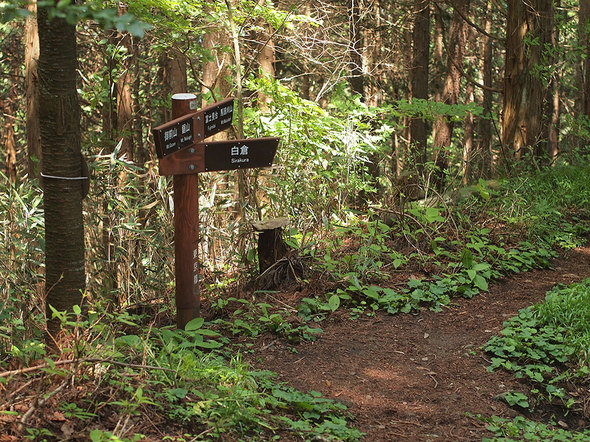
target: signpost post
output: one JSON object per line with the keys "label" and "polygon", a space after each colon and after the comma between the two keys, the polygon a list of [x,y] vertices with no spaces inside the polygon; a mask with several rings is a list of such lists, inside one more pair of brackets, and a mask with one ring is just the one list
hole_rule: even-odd
{"label": "signpost post", "polygon": [[[199,211],[198,174],[180,174],[173,177],[175,263],[176,292],[175,296],[177,311],[177,328],[183,329],[188,322],[200,314],[200,302],[198,256],[199,230]],[[173,118],[182,116],[196,109],[197,97],[192,94],[174,94],[172,98],[172,114]],[[173,131],[178,138],[178,145],[182,147],[182,128],[184,123],[180,123],[180,134],[176,125]],[[189,137],[186,132],[183,137]]]}
{"label": "signpost post", "polygon": [[205,139],[231,126],[234,102],[232,97],[196,111],[196,96],[192,94],[175,94],[172,98],[172,120],[153,129],[156,152],[159,158],[159,170],[161,175],[173,176],[174,202],[176,304],[177,308],[177,327],[183,329],[190,320],[200,315],[200,304],[198,254],[199,231],[198,184],[198,173],[202,172],[267,167],[271,166],[279,143],[279,138],[274,137],[213,142],[207,142]]}

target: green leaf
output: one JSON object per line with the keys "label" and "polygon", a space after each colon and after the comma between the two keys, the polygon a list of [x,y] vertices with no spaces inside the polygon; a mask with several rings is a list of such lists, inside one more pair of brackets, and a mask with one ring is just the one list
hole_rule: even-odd
{"label": "green leaf", "polygon": [[194,318],[186,324],[185,329],[185,331],[194,331],[200,329],[204,323],[204,318]]}
{"label": "green leaf", "polygon": [[74,314],[79,315],[81,314],[81,309],[79,305],[75,305],[74,304],[73,309]]}
{"label": "green leaf", "polygon": [[472,253],[469,249],[465,248],[464,248],[461,255],[461,261],[464,267],[468,269],[472,267],[473,261],[473,257]]}
{"label": "green leaf", "polygon": [[473,280],[474,285],[478,288],[483,291],[487,291],[488,289],[488,283],[486,279],[480,275],[476,275],[474,279]]}
{"label": "green leaf", "polygon": [[340,298],[338,295],[334,294],[329,298],[328,303],[329,307],[332,312],[336,311],[339,308],[340,304]]}

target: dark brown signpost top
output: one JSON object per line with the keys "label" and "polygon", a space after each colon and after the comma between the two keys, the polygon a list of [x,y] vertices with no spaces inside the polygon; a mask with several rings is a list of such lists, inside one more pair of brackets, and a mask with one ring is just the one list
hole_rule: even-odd
{"label": "dark brown signpost top", "polygon": [[233,115],[234,101],[233,97],[228,99],[215,103],[196,112],[177,118],[157,127],[152,130],[154,137],[156,151],[158,158],[163,158],[169,155],[226,129],[231,126]]}

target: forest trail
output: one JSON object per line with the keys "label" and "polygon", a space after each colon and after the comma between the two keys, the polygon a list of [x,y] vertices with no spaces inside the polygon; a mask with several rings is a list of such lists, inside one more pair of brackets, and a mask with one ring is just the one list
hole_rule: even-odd
{"label": "forest trail", "polygon": [[[390,315],[379,313],[374,317],[351,320],[345,315],[336,315],[321,325],[324,331],[317,341],[302,343],[294,353],[279,343],[262,343],[253,359],[254,366],[277,372],[281,380],[303,391],[317,390],[325,397],[344,402],[356,419],[354,426],[366,433],[366,441],[417,440],[447,441],[478,440],[487,435],[486,424],[468,416],[467,412],[474,415],[512,417],[518,414],[497,397],[510,390],[527,391],[510,375],[501,371],[487,373],[488,358],[481,348],[492,336],[500,332],[503,322],[516,314],[518,310],[543,300],[546,292],[558,283],[571,284],[590,276],[590,246],[570,251],[554,261],[551,269],[521,273],[491,285],[489,292],[470,299],[456,299],[441,313],[424,311],[416,315]],[[573,427],[581,423],[564,419]]]}

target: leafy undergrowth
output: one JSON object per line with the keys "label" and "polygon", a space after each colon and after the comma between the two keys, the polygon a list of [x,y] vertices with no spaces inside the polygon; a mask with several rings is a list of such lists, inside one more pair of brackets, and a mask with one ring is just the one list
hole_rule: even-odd
{"label": "leafy undergrowth", "polygon": [[[503,182],[497,190],[489,189],[484,181],[473,187],[471,197],[454,206],[440,199],[438,208],[412,203],[401,209],[387,212],[394,215],[385,222],[381,219],[366,221],[351,213],[338,225],[333,226],[332,234],[313,247],[309,245],[303,248],[315,261],[325,279],[331,280],[322,294],[302,298],[298,308],[299,316],[305,320],[321,321],[341,307],[350,308],[352,317],[384,310],[391,314],[415,312],[425,307],[439,312],[455,296],[470,297],[488,289],[489,282],[510,274],[548,266],[557,249],[569,249],[582,244],[590,228],[590,190],[587,185],[589,166],[556,168],[533,177]],[[302,238],[295,234],[295,243]]]}
{"label": "leafy undergrowth", "polygon": [[323,438],[330,440],[356,440],[362,434],[349,426],[344,406],[314,392],[304,393],[278,382],[270,372],[250,370],[240,357],[224,348],[224,339],[205,326],[202,318],[191,321],[184,332],[169,327],[143,326],[144,318],[122,315],[90,313],[88,320],[82,320],[76,307],[74,316],[60,314],[62,319],[74,332],[64,343],[59,361],[50,357],[34,360],[45,352],[39,342],[31,342],[21,348],[13,347],[14,363],[21,363],[26,366],[0,373],[3,402],[0,411],[0,432],[9,440],[41,440],[68,439],[102,441],[111,440],[140,440],[146,438],[166,440],[258,439],[262,440]]}
{"label": "leafy undergrowth", "polygon": [[[497,190],[488,189],[483,181],[476,186],[470,198],[455,205],[441,199],[436,206],[422,206],[414,202],[395,209],[377,209],[368,217],[348,210],[337,215],[322,236],[290,231],[289,245],[310,268],[308,275],[292,275],[298,280],[296,290],[259,291],[236,284],[217,297],[211,294],[222,287],[210,288],[205,311],[210,321],[194,320],[185,331],[176,331],[165,319],[172,315],[168,307],[145,316],[105,313],[88,297],[88,315],[78,307],[69,315],[56,313],[73,333],[63,339],[60,359],[45,353],[42,336],[31,330],[44,319],[19,288],[25,276],[13,274],[8,280],[9,297],[0,308],[0,340],[4,373],[0,373],[0,432],[16,439],[140,440],[145,437],[159,440],[314,439],[356,440],[362,433],[352,428],[344,407],[315,393],[302,393],[278,382],[271,373],[251,370],[240,356],[267,333],[296,345],[299,341],[314,339],[322,332],[317,324],[336,313],[356,317],[381,311],[413,313],[423,308],[440,310],[458,296],[470,297],[487,290],[490,281],[515,272],[549,266],[556,249],[579,246],[588,230],[590,193],[587,183],[590,166],[554,168],[535,177],[503,182]],[[580,406],[575,388],[588,364],[573,369],[569,360],[556,359],[552,347],[542,349],[559,364],[548,372],[549,362],[516,362],[507,357],[497,365],[519,364],[518,375],[552,381],[538,387],[533,399],[514,392],[505,397],[517,404],[559,401],[572,409]],[[36,233],[41,219],[38,194],[22,195],[6,201],[24,212],[21,218],[29,223],[21,231]],[[22,262],[23,275],[36,274],[25,286],[33,288],[38,278],[23,235],[15,235],[10,253]],[[561,352],[581,355],[569,346],[550,341]],[[524,316],[519,325],[531,330],[533,318]]]}
{"label": "leafy undergrowth", "polygon": [[527,392],[507,392],[503,398],[509,405],[535,413],[547,414],[547,409],[553,416],[553,427],[522,419],[507,421],[496,418],[492,421],[491,430],[505,437],[523,437],[527,434],[536,434],[540,437],[555,440],[590,440],[590,432],[569,432],[554,425],[569,426],[563,421],[554,422],[556,418],[576,423],[578,417],[588,418],[590,359],[590,278],[582,282],[566,287],[557,287],[548,292],[543,302],[520,311],[518,315],[505,322],[501,335],[493,337],[484,349],[492,356],[490,370],[501,368],[511,372],[526,383]]}

